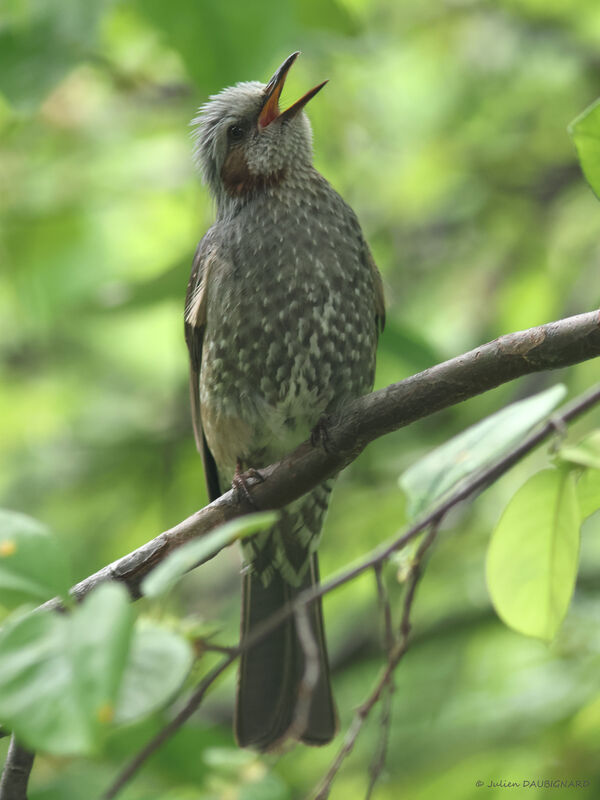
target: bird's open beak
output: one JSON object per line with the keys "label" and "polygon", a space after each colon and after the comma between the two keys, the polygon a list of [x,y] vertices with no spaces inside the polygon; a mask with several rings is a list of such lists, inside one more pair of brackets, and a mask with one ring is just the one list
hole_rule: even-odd
{"label": "bird's open beak", "polygon": [[276,71],[264,90],[264,103],[258,118],[258,125],[261,129],[266,127],[277,118],[281,121],[291,118],[303,108],[323,87],[327,82],[327,80],[316,86],[308,92],[283,112],[279,112],[279,99],[289,70],[300,53],[299,51],[291,54]]}

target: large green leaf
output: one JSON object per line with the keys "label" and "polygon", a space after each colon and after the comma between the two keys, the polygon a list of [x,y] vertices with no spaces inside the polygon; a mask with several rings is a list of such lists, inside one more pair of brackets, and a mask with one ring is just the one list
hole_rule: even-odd
{"label": "large green leaf", "polygon": [[182,685],[192,665],[193,655],[191,646],[184,638],[173,632],[160,627],[152,623],[145,621],[136,628],[117,704],[115,722],[131,722],[149,714],[167,703]]}
{"label": "large green leaf", "polygon": [[580,517],[573,472],[569,470],[548,469],[537,473],[525,483],[508,504],[494,532],[488,549],[486,569],[488,589],[497,613],[508,626],[522,633],[548,640],[554,636],[567,611],[574,588],[578,564]]}
{"label": "large green leaf", "polygon": [[600,98],[582,112],[569,126],[569,132],[573,139],[576,147],[582,169],[587,180],[596,195],[600,198]]}
{"label": "large green leaf", "polygon": [[173,552],[150,573],[144,580],[142,584],[142,591],[145,596],[155,597],[171,589],[180,578],[199,563],[207,559],[235,541],[256,533],[272,525],[278,518],[277,512],[260,512],[235,519],[219,527],[206,536],[190,541]]}
{"label": "large green leaf", "polygon": [[582,521],[583,520],[600,510],[600,470],[592,469],[586,469],[577,481],[576,487],[581,517]]}
{"label": "large green leaf", "polygon": [[118,584],[103,584],[95,590],[70,615],[52,611],[38,611],[8,624],[0,634],[0,719],[30,748],[58,755],[92,753],[99,744],[106,726],[113,718],[117,696],[126,661],[133,628],[133,611],[126,590]]}
{"label": "large green leaf", "polygon": [[512,404],[464,431],[430,453],[410,467],[401,477],[399,482],[408,499],[407,511],[410,517],[415,517],[446,495],[465,479],[486,467],[520,441],[527,432],[547,417],[566,395],[566,388],[560,384],[524,400]]}
{"label": "large green leaf", "polygon": [[68,568],[64,554],[57,540],[38,521],[19,513],[0,509],[0,603],[10,608],[22,603],[31,602],[38,603],[57,595],[66,596],[71,583]]}

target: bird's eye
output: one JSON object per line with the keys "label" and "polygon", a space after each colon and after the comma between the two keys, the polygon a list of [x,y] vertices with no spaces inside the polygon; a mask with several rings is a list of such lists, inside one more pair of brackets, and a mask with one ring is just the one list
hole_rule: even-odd
{"label": "bird's eye", "polygon": [[238,125],[231,125],[228,129],[228,135],[231,141],[239,141],[244,138],[245,134],[245,129]]}

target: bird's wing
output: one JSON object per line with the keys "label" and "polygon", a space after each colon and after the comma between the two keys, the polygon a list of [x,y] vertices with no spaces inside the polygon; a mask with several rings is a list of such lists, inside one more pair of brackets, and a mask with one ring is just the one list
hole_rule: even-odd
{"label": "bird's wing", "polygon": [[383,332],[385,325],[386,314],[385,307],[385,298],[382,278],[367,243],[365,241],[366,261],[372,273],[375,295],[375,318],[378,329]]}
{"label": "bird's wing", "polygon": [[199,385],[202,356],[203,337],[206,323],[208,286],[211,272],[218,258],[218,254],[214,237],[210,230],[199,244],[194,257],[190,278],[187,289],[185,309],[185,337],[189,352],[190,366],[190,392],[192,420],[197,449],[202,457],[208,494],[211,501],[221,495],[216,464],[207,442],[202,427],[200,408],[200,390]]}

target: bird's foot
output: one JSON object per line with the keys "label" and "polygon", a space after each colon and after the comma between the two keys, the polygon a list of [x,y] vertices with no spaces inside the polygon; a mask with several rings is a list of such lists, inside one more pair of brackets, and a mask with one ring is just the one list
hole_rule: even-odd
{"label": "bird's foot", "polygon": [[331,441],[328,430],[328,424],[331,418],[327,415],[322,415],[318,422],[313,428],[310,435],[310,442],[313,447],[321,447],[325,452],[330,453],[332,452]]}
{"label": "bird's foot", "polygon": [[250,493],[248,483],[248,479],[253,479],[257,482],[262,483],[266,480],[264,477],[257,469],[253,468],[243,471],[242,460],[238,457],[236,460],[236,467],[232,482],[232,488],[239,500],[244,499],[255,508],[258,508]]}

